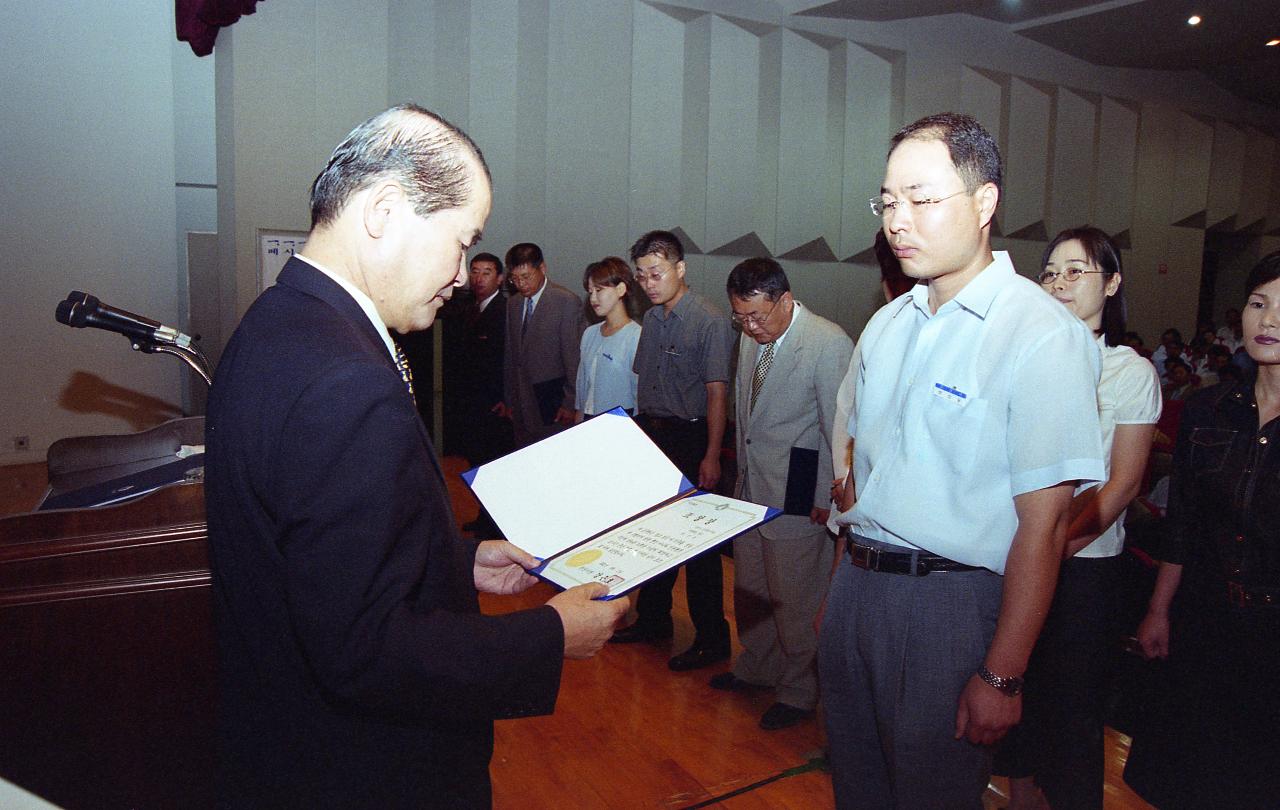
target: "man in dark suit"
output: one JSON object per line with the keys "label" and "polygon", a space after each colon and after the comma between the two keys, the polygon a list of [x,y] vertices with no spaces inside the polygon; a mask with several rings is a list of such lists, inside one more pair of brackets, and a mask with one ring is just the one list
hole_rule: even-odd
{"label": "man in dark suit", "polygon": [[[513,449],[512,424],[500,414],[503,401],[503,369],[507,295],[501,290],[505,275],[503,263],[495,254],[484,252],[471,258],[469,273],[470,294],[461,313],[460,338],[452,362],[446,361],[446,370],[457,390],[455,399],[457,410],[454,444],[472,465],[480,465],[501,457]],[[479,517],[463,527],[484,537],[502,536],[482,505]]]}
{"label": "man in dark suit", "polygon": [[536,244],[520,243],[509,249],[506,258],[509,275],[518,293],[508,301],[504,365],[504,412],[512,421],[517,446],[522,447],[547,437],[573,424],[576,401],[575,389],[581,337],[586,325],[582,303],[576,294],[548,279],[542,252]]}
{"label": "man in dark suit", "polygon": [[423,109],[406,105],[386,111],[351,131],[312,186],[312,227],[304,255],[290,259],[275,284],[250,307],[223,354],[208,405],[206,487],[215,620],[220,668],[219,801],[225,807],[488,807],[492,719],[549,713],[556,703],[562,656],[588,657],[606,640],[622,604],[591,601],[603,588],[567,590],[539,608],[500,616],[480,615],[476,592],[515,593],[531,585],[532,557],[504,541],[477,543],[461,539],[454,526],[442,472],[413,400],[411,376],[387,329],[403,333],[426,329],[463,275],[465,249],[477,240],[490,209],[490,182],[481,152],[465,134]]}
{"label": "man in dark suit", "polygon": [[467,429],[459,442],[459,448],[473,465],[483,464],[512,450],[511,425],[497,414],[503,401],[503,369],[507,297],[501,288],[505,275],[501,260],[492,253],[479,253],[471,260],[469,275],[471,296],[463,313],[462,332],[456,367],[456,384],[460,390],[460,403]]}

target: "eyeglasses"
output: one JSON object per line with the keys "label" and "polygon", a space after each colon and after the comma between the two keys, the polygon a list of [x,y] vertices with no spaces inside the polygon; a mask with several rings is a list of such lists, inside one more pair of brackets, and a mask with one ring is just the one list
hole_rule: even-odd
{"label": "eyeglasses", "polygon": [[1041,272],[1037,278],[1038,283],[1043,286],[1048,286],[1054,283],[1060,274],[1067,283],[1074,283],[1083,275],[1097,273],[1105,273],[1105,270],[1095,269],[1084,269],[1076,266],[1072,266],[1060,272],[1048,270]]}
{"label": "eyeglasses", "polygon": [[958,195],[966,193],[966,190],[961,190],[951,194],[936,198],[925,198],[917,200],[886,200],[881,196],[873,197],[869,199],[870,208],[875,216],[882,219],[898,209],[904,202],[908,203],[913,212],[921,212],[929,206],[937,204]]}
{"label": "eyeglasses", "polygon": [[633,276],[637,283],[643,284],[650,281],[655,282],[661,281],[667,274],[668,270],[661,270],[648,273],[636,272]]}
{"label": "eyeglasses", "polygon": [[762,315],[754,313],[746,315],[741,315],[735,312],[731,314],[731,319],[734,325],[740,328],[748,326],[757,328],[766,322],[772,315],[781,301],[781,295],[774,303],[767,313]]}

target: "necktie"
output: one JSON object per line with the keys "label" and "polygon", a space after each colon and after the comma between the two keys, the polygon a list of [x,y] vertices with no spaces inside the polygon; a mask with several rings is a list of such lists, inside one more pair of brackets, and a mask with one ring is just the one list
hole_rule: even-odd
{"label": "necktie", "polygon": [[527,330],[528,324],[531,318],[533,310],[533,299],[531,298],[526,298],[522,323],[521,330],[522,337]]}
{"label": "necktie", "polygon": [[752,381],[749,412],[753,411],[761,388],[771,365],[774,351],[774,342],[766,344],[761,352],[756,365]]}
{"label": "necktie", "polygon": [[411,397],[416,405],[416,398],[413,385],[411,369],[406,356],[399,345],[393,343],[396,352],[395,359],[396,364],[401,376],[407,387]]}

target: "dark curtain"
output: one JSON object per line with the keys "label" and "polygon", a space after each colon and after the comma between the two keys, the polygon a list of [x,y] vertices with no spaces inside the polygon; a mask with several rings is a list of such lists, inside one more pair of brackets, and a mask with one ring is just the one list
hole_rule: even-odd
{"label": "dark curtain", "polygon": [[178,40],[188,42],[196,56],[204,56],[212,53],[219,28],[233,25],[242,15],[252,14],[260,0],[176,0],[176,31]]}

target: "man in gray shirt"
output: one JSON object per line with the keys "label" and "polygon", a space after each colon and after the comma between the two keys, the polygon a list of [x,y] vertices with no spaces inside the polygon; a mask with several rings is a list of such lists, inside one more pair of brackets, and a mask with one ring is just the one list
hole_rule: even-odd
{"label": "man in gray shirt", "polygon": [[[720,479],[719,456],[725,427],[727,395],[734,335],[730,320],[705,298],[691,291],[686,283],[683,247],[674,233],[653,230],[640,238],[630,250],[638,282],[654,306],[646,313],[633,367],[638,376],[637,422],[690,482],[705,490],[714,490]],[[691,559],[686,565],[686,593],[695,630],[694,645],[668,662],[675,672],[696,669],[730,657],[730,637],[722,606],[723,570],[718,548]],[[615,634],[612,640],[619,643],[662,640],[672,637],[671,596],[678,569],[650,581],[640,589],[637,605],[639,616],[634,624]]]}

